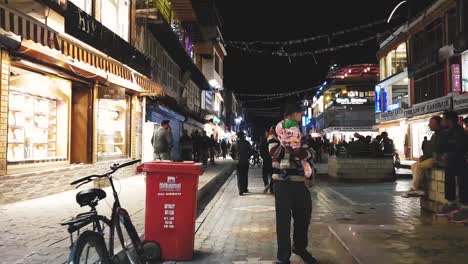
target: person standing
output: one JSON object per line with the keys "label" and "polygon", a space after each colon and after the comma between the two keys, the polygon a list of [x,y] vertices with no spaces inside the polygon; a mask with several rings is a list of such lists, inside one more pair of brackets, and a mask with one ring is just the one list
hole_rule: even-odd
{"label": "person standing", "polygon": [[[275,131],[270,131],[268,136],[269,152],[272,158],[274,189],[275,198],[276,220],[277,242],[278,246],[277,257],[277,263],[290,263],[291,251],[301,257],[305,263],[313,264],[317,263],[314,257],[307,251],[308,241],[308,233],[312,210],[312,203],[310,193],[305,184],[305,178],[300,161],[310,161],[313,157],[313,151],[311,148],[302,146],[295,149],[281,145]],[[298,105],[294,104],[288,104],[284,110],[282,125],[298,125],[301,121],[303,109]],[[280,170],[280,164],[285,156],[286,152],[290,158],[290,167],[286,170]],[[291,216],[294,220],[293,249],[291,245],[290,232],[291,226]]]}
{"label": "person standing", "polygon": [[[467,151],[467,140],[465,132],[462,127],[458,124],[458,113],[451,111],[443,113],[442,125],[445,129],[443,133],[442,144],[441,143],[442,153],[441,158],[437,161],[441,167],[445,168],[445,199],[449,202],[439,211],[438,215],[452,215],[452,221],[455,222],[464,223],[468,222],[468,184],[467,169],[465,161],[465,155]],[[459,203],[456,202],[457,194],[457,181],[458,183],[458,199]]]}
{"label": "person standing", "polygon": [[192,145],[192,138],[188,135],[188,131],[187,130],[183,130],[183,134],[181,137],[179,142],[181,151],[181,157],[183,161],[191,161],[192,159],[192,150],[193,152]]}
{"label": "person standing", "polygon": [[272,173],[272,161],[271,157],[269,153],[268,144],[267,138],[268,138],[269,131],[266,131],[264,136],[262,139],[260,146],[260,154],[263,161],[262,174],[264,184],[265,188],[264,192],[266,193],[269,188],[269,193],[273,193],[273,183],[271,179]]}
{"label": "person standing", "polygon": [[215,154],[217,146],[217,143],[214,137],[214,135],[211,135],[209,142],[209,150],[210,162],[211,164],[215,164]]}
{"label": "person standing", "polygon": [[153,132],[153,136],[151,140],[151,143],[153,147],[154,152],[153,156],[154,160],[172,160],[171,155],[173,144],[172,134],[169,120],[163,120],[161,123],[161,127],[157,129]]}
{"label": "person standing", "polygon": [[226,159],[227,151],[227,146],[226,139],[223,139],[221,143],[221,150],[223,159]]}
{"label": "person standing", "polygon": [[239,195],[243,196],[243,194],[248,192],[248,178],[249,162],[252,151],[250,143],[246,141],[244,132],[238,132],[238,138],[235,149],[237,153],[236,155],[238,160],[237,167],[237,178]]}
{"label": "person standing", "polygon": [[206,131],[202,131],[202,135],[201,135],[199,144],[199,148],[201,155],[201,160],[204,166],[208,164],[208,160],[210,144],[210,138],[207,136]]}
{"label": "person standing", "polygon": [[426,152],[427,154],[428,148],[427,150],[429,142],[427,136],[424,136],[424,137],[421,147],[422,152],[423,150],[423,156]]}

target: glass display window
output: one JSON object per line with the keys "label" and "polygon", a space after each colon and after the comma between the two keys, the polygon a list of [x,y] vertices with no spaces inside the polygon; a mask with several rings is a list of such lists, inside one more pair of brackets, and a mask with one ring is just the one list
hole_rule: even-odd
{"label": "glass display window", "polygon": [[69,156],[69,132],[71,85],[70,81],[41,74],[15,67],[11,67],[10,80],[8,123],[8,139],[7,158],[8,164],[24,164],[38,162],[68,161]]}
{"label": "glass display window", "polygon": [[98,99],[98,114],[97,121],[98,130],[97,134],[98,138],[98,158],[101,159],[123,157],[127,155],[127,101],[125,100],[103,99]]}
{"label": "glass display window", "polygon": [[430,139],[433,133],[429,128],[428,125],[429,121],[429,117],[427,120],[422,121],[413,123],[411,126],[412,140],[412,150],[413,158],[418,158],[423,155],[421,147],[425,136],[429,139]]}

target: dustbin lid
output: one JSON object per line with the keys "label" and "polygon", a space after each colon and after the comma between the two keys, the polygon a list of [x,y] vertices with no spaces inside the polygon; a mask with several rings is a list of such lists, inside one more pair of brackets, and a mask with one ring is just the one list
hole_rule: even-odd
{"label": "dustbin lid", "polygon": [[138,171],[146,172],[163,173],[171,173],[190,174],[199,176],[203,174],[203,168],[202,164],[193,162],[173,162],[157,161],[152,162],[147,162],[140,165],[137,168]]}

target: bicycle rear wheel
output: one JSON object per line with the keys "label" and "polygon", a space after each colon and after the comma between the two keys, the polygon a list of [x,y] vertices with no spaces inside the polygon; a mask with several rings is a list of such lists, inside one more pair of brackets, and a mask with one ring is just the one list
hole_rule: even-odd
{"label": "bicycle rear wheel", "polygon": [[111,263],[109,259],[105,242],[103,237],[97,233],[92,231],[84,231],[78,238],[76,242],[75,247],[70,258],[74,264],[109,264]]}
{"label": "bicycle rear wheel", "polygon": [[142,243],[134,226],[131,221],[130,217],[127,211],[123,208],[119,208],[116,212],[115,221],[116,221],[115,225],[118,237],[122,246],[122,250],[123,250],[128,259],[131,264],[140,264],[144,263]]}

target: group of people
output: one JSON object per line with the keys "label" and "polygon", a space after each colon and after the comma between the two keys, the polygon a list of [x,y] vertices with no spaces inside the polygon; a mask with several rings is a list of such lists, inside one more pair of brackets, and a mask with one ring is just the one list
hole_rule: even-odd
{"label": "group of people", "polygon": [[[465,129],[460,125],[458,114],[452,111],[448,111],[441,116],[433,116],[430,120],[428,126],[433,133],[430,140],[424,139],[422,146],[423,154],[417,162],[413,164],[411,168],[413,175],[412,187],[406,192],[401,195],[404,197],[418,197],[426,195],[424,177],[427,171],[433,168],[443,169],[445,172],[445,199],[449,202],[437,214],[451,216],[452,222],[468,222],[468,179],[467,175],[468,169],[468,117],[463,120]],[[457,197],[457,185],[458,187],[458,200]]]}
{"label": "group of people", "polygon": [[374,138],[370,136],[365,137],[356,132],[353,137],[357,140],[352,139],[350,143],[344,142],[338,144],[338,148],[337,155],[340,155],[341,150],[343,150],[350,156],[368,156],[375,157],[388,156],[392,156],[396,154],[396,151],[393,140],[389,138],[388,132],[383,132]]}
{"label": "group of people", "polygon": [[[215,158],[222,156],[225,160],[231,148],[231,143],[224,139],[219,142],[215,140],[214,135],[208,136],[206,131],[199,132],[198,130],[193,130],[190,136],[187,130],[184,130],[179,142],[180,152],[181,156],[180,160],[185,161],[190,161],[201,162],[205,165],[207,165],[209,160],[213,165],[215,162]],[[153,156],[154,160],[173,160],[172,154],[173,144],[173,137],[169,120],[163,120],[160,127],[154,130],[151,142],[154,152]]]}

